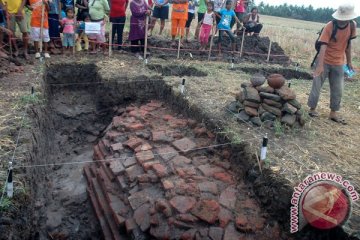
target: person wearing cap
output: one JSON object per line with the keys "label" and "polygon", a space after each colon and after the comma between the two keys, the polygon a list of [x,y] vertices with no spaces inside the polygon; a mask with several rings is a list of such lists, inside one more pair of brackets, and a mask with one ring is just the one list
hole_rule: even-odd
{"label": "person wearing cap", "polygon": [[[338,116],[342,95],[344,83],[344,72],[343,68],[344,64],[348,65],[349,69],[353,69],[351,53],[351,40],[356,38],[356,23],[352,20],[358,17],[358,13],[356,15],[354,6],[350,4],[345,4],[338,7],[336,12],[332,15],[335,20],[327,23],[322,32],[319,39],[321,46],[314,73],[314,77],[310,94],[308,100],[308,105],[310,109],[309,114],[312,117],[318,117],[319,115],[316,111],[322,85],[327,78],[329,79],[330,91],[330,110],[329,119],[338,123],[346,124],[345,120]],[[337,27],[335,38],[334,40],[332,36],[334,26]]]}

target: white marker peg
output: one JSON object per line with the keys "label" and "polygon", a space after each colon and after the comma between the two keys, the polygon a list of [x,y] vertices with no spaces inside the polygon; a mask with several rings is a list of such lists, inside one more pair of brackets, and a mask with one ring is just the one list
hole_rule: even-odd
{"label": "white marker peg", "polygon": [[266,134],[263,139],[262,145],[261,149],[260,160],[265,161],[267,153],[267,149],[268,139],[267,134]]}
{"label": "white marker peg", "polygon": [[7,196],[8,198],[12,198],[13,196],[13,173],[12,162],[9,162],[9,166],[8,175],[6,186],[7,190]]}
{"label": "white marker peg", "polygon": [[180,91],[183,95],[185,91],[185,79],[183,79],[182,82],[180,90]]}

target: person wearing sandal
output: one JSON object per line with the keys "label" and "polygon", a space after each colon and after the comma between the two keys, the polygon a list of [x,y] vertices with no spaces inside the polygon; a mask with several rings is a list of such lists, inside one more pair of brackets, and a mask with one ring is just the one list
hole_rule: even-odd
{"label": "person wearing sandal", "polygon": [[[358,17],[356,13],[353,5],[346,4],[339,6],[338,10],[332,15],[335,20],[330,22],[325,26],[319,39],[321,46],[314,73],[314,77],[310,94],[309,93],[308,105],[310,109],[309,114],[312,117],[320,116],[316,111],[322,85],[327,78],[329,79],[330,91],[330,110],[329,119],[337,123],[346,124],[345,120],[338,116],[342,96],[344,81],[344,74],[343,65],[346,63],[350,69],[353,69],[351,54],[351,40],[356,38],[356,23],[352,20]],[[337,27],[335,36],[333,36],[333,27]]]}

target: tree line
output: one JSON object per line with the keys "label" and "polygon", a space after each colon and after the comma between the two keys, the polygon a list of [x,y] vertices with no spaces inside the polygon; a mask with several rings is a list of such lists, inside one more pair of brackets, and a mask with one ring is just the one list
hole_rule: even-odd
{"label": "tree line", "polygon": [[[274,6],[272,5],[266,4],[262,1],[258,6],[259,11],[261,14],[274,16],[288,18],[310,21],[325,23],[333,19],[332,15],[336,9],[328,8],[330,7],[324,8],[315,8],[311,5],[306,7],[303,5],[301,6],[293,5],[285,3],[281,5]],[[360,18],[358,18],[354,21],[356,21],[358,26],[360,26]]]}

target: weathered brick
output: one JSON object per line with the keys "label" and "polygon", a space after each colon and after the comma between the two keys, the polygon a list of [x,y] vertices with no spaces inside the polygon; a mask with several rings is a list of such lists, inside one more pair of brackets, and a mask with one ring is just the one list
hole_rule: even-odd
{"label": "weathered brick", "polygon": [[125,127],[129,130],[132,131],[136,131],[140,130],[145,129],[145,126],[143,124],[139,123],[131,123],[133,124],[129,124]]}
{"label": "weathered brick", "polygon": [[176,166],[183,166],[191,163],[191,159],[187,158],[183,156],[180,155],[175,157],[170,161]]}
{"label": "weathered brick", "polygon": [[127,233],[129,234],[138,227],[137,226],[137,225],[134,219],[132,218],[130,218],[126,220],[125,223]]}
{"label": "weathered brick", "polygon": [[215,195],[219,193],[218,192],[217,184],[213,182],[205,181],[207,182],[204,182],[198,183],[198,187],[201,192],[209,192]]}
{"label": "weathered brick", "polygon": [[179,154],[175,149],[169,146],[165,146],[167,147],[158,148],[157,151],[157,152],[161,157],[164,161],[168,161]]}
{"label": "weathered brick", "polygon": [[125,161],[123,163],[124,167],[128,168],[129,167],[135,165],[137,163],[136,158],[132,157],[127,157]]}
{"label": "weathered brick", "polygon": [[143,151],[136,153],[136,158],[138,162],[142,164],[149,161],[154,159],[154,156],[152,151],[150,150],[146,151]]}
{"label": "weathered brick", "polygon": [[181,213],[185,213],[192,209],[194,206],[196,202],[196,200],[194,197],[180,196],[174,196],[170,201],[171,206],[179,212]]}
{"label": "weathered brick", "polygon": [[153,166],[152,164],[152,169],[154,170],[156,175],[160,178],[167,176],[168,174],[167,168],[164,165],[160,164],[154,164]]}
{"label": "weathered brick", "polygon": [[170,120],[169,119],[168,123],[171,128],[183,128],[187,127],[188,122],[187,121],[186,119],[182,119],[174,118]]}
{"label": "weathered brick", "polygon": [[199,220],[198,219],[198,218],[194,216],[191,214],[178,214],[176,217],[176,219],[181,220],[179,221],[194,223]]}
{"label": "weathered brick", "polygon": [[136,147],[140,146],[143,142],[143,141],[139,138],[133,137],[135,138],[131,138],[122,145],[129,147],[130,149],[135,150]]}
{"label": "weathered brick", "polygon": [[157,212],[162,213],[167,217],[170,217],[172,215],[172,211],[170,206],[168,202],[166,201],[168,200],[162,199],[158,199],[155,203],[155,208]]}
{"label": "weathered brick", "polygon": [[208,164],[204,164],[206,165],[202,165],[198,166],[198,168],[205,176],[210,177],[214,175],[214,174],[218,172],[222,172],[225,170],[219,167]]}
{"label": "weathered brick", "polygon": [[145,191],[140,191],[132,194],[128,197],[128,200],[133,210],[135,210],[139,207],[145,203],[146,203],[150,200],[148,196]]}
{"label": "weathered brick", "polygon": [[152,148],[152,146],[151,145],[147,143],[143,143],[143,144],[135,148],[135,152],[138,153],[136,152],[151,150]]}
{"label": "weathered brick", "polygon": [[121,116],[117,116],[113,118],[112,123],[115,128],[123,126],[124,122],[124,118]]}
{"label": "weathered brick", "polygon": [[118,137],[122,135],[124,133],[122,133],[118,131],[108,131],[105,136],[106,138],[112,141],[113,141]]}
{"label": "weathered brick", "polygon": [[192,163],[196,166],[204,165],[204,164],[208,163],[208,158],[205,156],[196,156],[192,158]]}
{"label": "weathered brick", "polygon": [[144,173],[143,169],[138,165],[133,165],[135,166],[132,166],[126,169],[126,172],[130,182],[132,182],[137,179],[137,176]]}
{"label": "weathered brick", "polygon": [[232,212],[231,212],[225,208],[221,207],[220,208],[219,217],[220,227],[225,228],[230,221],[232,221],[233,217],[233,216]]}
{"label": "weathered brick", "polygon": [[140,227],[140,228],[143,232],[147,231],[150,227],[150,214],[149,212],[150,204],[144,204],[135,210],[133,217],[135,221]]}
{"label": "weathered brick", "polygon": [[193,130],[195,135],[195,136],[199,137],[205,135],[207,135],[207,129],[203,127],[197,127]]}
{"label": "weathered brick", "polygon": [[142,163],[141,165],[146,172],[147,172],[153,168],[151,167],[155,164],[159,164],[160,162],[157,160],[153,161],[150,161]]}
{"label": "weathered brick", "polygon": [[182,234],[180,239],[183,240],[194,240],[195,238],[195,234],[196,236],[197,230],[195,229],[190,229],[188,230]]}
{"label": "weathered brick", "polygon": [[172,181],[168,180],[162,180],[162,184],[164,189],[167,190],[173,189],[174,187],[174,185]]}
{"label": "weathered brick", "polygon": [[231,186],[227,188],[221,193],[219,203],[224,206],[228,208],[229,209],[234,209],[236,201],[236,189],[233,187]]}
{"label": "weathered brick", "polygon": [[164,115],[163,118],[163,120],[168,121],[174,118],[172,117],[174,116],[168,115]]}
{"label": "weathered brick", "polygon": [[197,174],[196,170],[193,166],[189,166],[189,167],[176,168],[176,170],[177,174],[181,177],[189,177]]}
{"label": "weathered brick", "polygon": [[174,141],[172,144],[175,148],[184,153],[186,153],[190,151],[196,147],[196,145],[193,141],[186,137],[179,140]]}
{"label": "weathered brick", "polygon": [[116,176],[123,173],[125,170],[125,169],[123,165],[120,160],[113,160],[115,161],[110,161],[110,166],[109,166],[114,175],[116,175]]}
{"label": "weathered brick", "polygon": [[242,234],[236,230],[234,225],[235,224],[231,223],[226,227],[224,234],[224,236],[223,240],[241,240],[243,236],[243,234]]}
{"label": "weathered brick", "polygon": [[161,239],[166,240],[170,239],[170,229],[166,221],[160,221],[158,225],[156,226],[151,226],[150,231],[150,235],[154,237],[156,239]]}
{"label": "weathered brick", "polygon": [[115,143],[117,144],[112,144],[111,147],[112,154],[113,153],[116,151],[120,151],[124,149],[123,144],[121,143]]}
{"label": "weathered brick", "polygon": [[232,175],[229,174],[225,172],[215,172],[213,176],[214,178],[226,183],[231,184],[235,183],[234,182],[234,180],[232,176]]}
{"label": "weathered brick", "polygon": [[165,132],[167,131],[152,131],[152,141],[155,142],[159,142],[168,143],[172,141],[174,139]]}
{"label": "weathered brick", "polygon": [[198,202],[194,208],[192,209],[191,213],[200,219],[209,223],[210,224],[214,224],[217,219],[218,219],[218,215],[220,210],[220,207],[218,202],[214,200],[203,200],[199,202]]}

